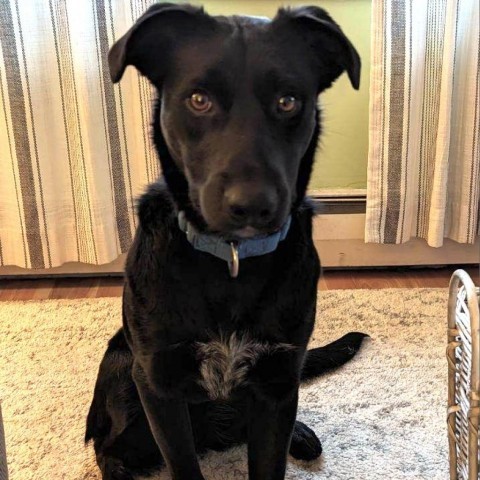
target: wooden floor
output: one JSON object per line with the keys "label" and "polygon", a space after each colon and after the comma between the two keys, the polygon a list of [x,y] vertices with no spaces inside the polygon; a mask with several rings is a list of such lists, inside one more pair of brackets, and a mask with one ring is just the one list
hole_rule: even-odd
{"label": "wooden floor", "polygon": [[[370,289],[393,288],[427,288],[448,287],[450,276],[456,268],[464,268],[472,277],[476,285],[480,285],[479,269],[474,267],[452,267],[443,268],[416,269],[410,268],[392,269],[324,271],[319,283],[319,288],[323,290],[340,289]],[[0,301],[23,300],[93,298],[116,296],[121,296],[123,287],[123,279],[119,277],[80,277],[78,278],[10,279],[0,279]]]}

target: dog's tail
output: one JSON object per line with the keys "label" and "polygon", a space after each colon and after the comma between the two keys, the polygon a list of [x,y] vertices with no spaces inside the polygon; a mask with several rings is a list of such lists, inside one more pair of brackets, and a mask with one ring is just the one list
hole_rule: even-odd
{"label": "dog's tail", "polygon": [[358,332],[352,332],[345,335],[339,339],[331,343],[324,346],[308,350],[301,376],[302,382],[318,377],[326,373],[336,369],[343,365],[352,359],[361,347],[363,340],[369,336],[366,334]]}

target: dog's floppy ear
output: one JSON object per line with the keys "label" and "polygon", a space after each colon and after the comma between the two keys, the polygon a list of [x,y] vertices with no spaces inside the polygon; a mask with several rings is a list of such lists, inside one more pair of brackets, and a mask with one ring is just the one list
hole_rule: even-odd
{"label": "dog's floppy ear", "polygon": [[125,35],[120,38],[111,48],[108,57],[111,79],[115,83],[121,79],[125,70],[128,65],[136,66],[139,72],[155,84],[160,81],[166,71],[168,57],[172,52],[174,44],[178,44],[206,22],[210,24],[214,22],[213,18],[204,13],[202,8],[186,4],[160,3],[152,6],[141,16]]}
{"label": "dog's floppy ear", "polygon": [[333,20],[326,11],[321,8],[312,6],[290,9],[280,9],[273,23],[292,28],[306,41],[318,63],[320,79],[319,86],[319,91],[328,88],[332,83],[343,71],[347,71],[351,84],[355,89],[359,90],[361,63],[360,58],[355,48],[340,28]]}

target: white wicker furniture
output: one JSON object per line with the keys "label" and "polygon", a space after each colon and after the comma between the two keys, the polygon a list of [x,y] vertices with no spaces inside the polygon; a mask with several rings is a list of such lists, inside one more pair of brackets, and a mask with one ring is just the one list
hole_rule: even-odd
{"label": "white wicker furniture", "polygon": [[480,289],[475,286],[469,275],[464,270],[456,270],[452,276],[450,283],[448,310],[448,339],[447,356],[449,369],[448,388],[448,432],[449,440],[450,480],[477,480],[479,469],[479,427],[480,405],[480,318],[479,309]]}

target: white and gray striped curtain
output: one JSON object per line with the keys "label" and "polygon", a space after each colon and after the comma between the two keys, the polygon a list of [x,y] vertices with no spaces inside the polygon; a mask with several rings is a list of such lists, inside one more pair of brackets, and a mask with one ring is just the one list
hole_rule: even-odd
{"label": "white and gray striped curtain", "polygon": [[146,81],[130,68],[121,83],[114,86],[110,80],[107,61],[108,49],[115,39],[124,33],[154,0],[0,0],[0,266],[15,265],[30,268],[49,268],[71,261],[98,264],[110,262],[128,249],[135,226],[134,200],[144,187],[158,175],[158,162],[152,150],[148,127],[151,117],[152,92]]}
{"label": "white and gray striped curtain", "polygon": [[480,182],[479,129],[480,116],[479,47],[479,0],[372,0],[372,57],[370,115],[370,146],[368,166],[366,241],[381,243],[403,243],[414,237],[424,238],[433,247],[441,246],[445,237],[463,243],[473,243],[478,232]]}

